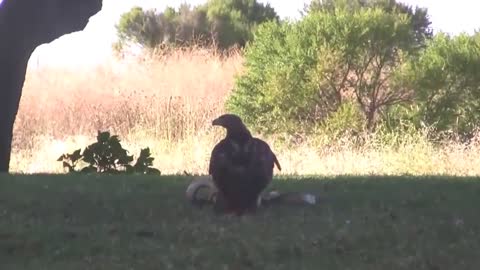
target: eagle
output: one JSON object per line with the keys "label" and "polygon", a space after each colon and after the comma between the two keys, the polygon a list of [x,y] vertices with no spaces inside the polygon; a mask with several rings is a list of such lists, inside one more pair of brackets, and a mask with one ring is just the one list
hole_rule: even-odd
{"label": "eagle", "polygon": [[226,136],[219,142],[215,146],[212,151],[210,159],[209,172],[215,185],[218,190],[216,207],[215,210],[242,215],[247,211],[256,209],[258,199],[262,191],[268,186],[272,179],[274,166],[281,170],[281,167],[276,156],[266,142],[258,138],[253,137],[239,116],[232,114],[224,114],[212,121],[212,126],[220,126],[226,129]]}

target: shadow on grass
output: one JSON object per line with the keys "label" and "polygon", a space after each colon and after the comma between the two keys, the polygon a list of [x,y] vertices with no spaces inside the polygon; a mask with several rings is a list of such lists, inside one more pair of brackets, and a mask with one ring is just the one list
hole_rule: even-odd
{"label": "shadow on grass", "polygon": [[480,262],[478,251],[480,247],[480,219],[477,207],[480,201],[480,182],[478,178],[438,176],[414,177],[408,176],[394,177],[372,176],[306,177],[284,176],[276,178],[271,187],[283,191],[306,191],[324,196],[328,201],[309,207],[275,206],[260,209],[255,215],[239,218],[214,216],[210,208],[194,208],[185,200],[184,191],[192,178],[181,176],[130,176],[0,175],[0,269],[169,269],[405,269],[474,269]]}

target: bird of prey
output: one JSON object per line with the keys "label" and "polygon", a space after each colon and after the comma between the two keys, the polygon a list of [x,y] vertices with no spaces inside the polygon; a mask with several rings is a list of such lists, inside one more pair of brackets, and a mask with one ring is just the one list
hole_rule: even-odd
{"label": "bird of prey", "polygon": [[239,215],[256,208],[259,196],[272,180],[273,175],[273,171],[275,164],[281,171],[281,168],[276,156],[266,142],[260,139],[253,137],[239,116],[232,114],[225,114],[212,121],[212,125],[224,127],[227,130],[225,138],[218,142],[212,150],[209,167],[209,172],[215,185],[219,191],[217,196],[218,204],[221,205],[222,210]]}

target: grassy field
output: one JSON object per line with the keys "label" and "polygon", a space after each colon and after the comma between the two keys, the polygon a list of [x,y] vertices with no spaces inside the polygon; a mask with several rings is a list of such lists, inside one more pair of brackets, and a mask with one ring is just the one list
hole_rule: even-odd
{"label": "grassy field", "polygon": [[55,175],[0,176],[0,270],[17,269],[240,269],[422,269],[476,269],[480,261],[478,254],[480,246],[480,220],[476,206],[480,201],[480,182],[476,178],[407,177],[277,178],[272,185],[281,190],[301,190],[322,194],[328,201],[309,207],[277,206],[261,209],[257,214],[240,218],[216,217],[209,208],[199,209],[190,206],[184,199],[184,192],[189,179],[184,177],[70,176]]}
{"label": "grassy field", "polygon": [[[60,155],[86,146],[94,141],[97,130],[108,130],[121,137],[123,146],[136,156],[142,147],[150,147],[155,160],[153,165],[167,175],[183,173],[205,174],[211,149],[225,131],[211,127],[211,121],[224,111],[223,103],[234,85],[234,79],[242,70],[243,57],[237,51],[225,57],[208,50],[186,50],[137,62],[107,63],[94,69],[75,70],[47,68],[29,69],[15,127],[11,167],[14,172],[34,175],[0,176],[0,269],[251,269],[474,269],[480,262],[480,219],[475,205],[480,201],[480,134],[469,146],[452,140],[436,146],[428,141],[424,133],[391,135],[388,140],[382,135],[374,135],[359,147],[354,140],[325,137],[321,134],[293,144],[285,144],[277,137],[266,138],[278,156],[283,170],[272,185],[282,191],[295,190],[322,194],[327,200],[311,207],[276,206],[261,209],[256,215],[239,218],[215,216],[209,208],[197,209],[186,202],[184,193],[190,179],[178,176],[140,177],[71,176],[39,173],[63,173],[61,163],[56,161]],[[336,175],[366,175],[362,177],[333,177]],[[322,175],[317,177],[298,177],[294,175]],[[442,177],[428,177],[423,175],[450,175]],[[387,175],[379,178],[367,175]]]}

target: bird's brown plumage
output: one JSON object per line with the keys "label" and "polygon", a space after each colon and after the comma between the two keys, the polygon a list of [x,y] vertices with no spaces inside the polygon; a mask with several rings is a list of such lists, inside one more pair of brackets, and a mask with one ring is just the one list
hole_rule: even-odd
{"label": "bird's brown plumage", "polygon": [[213,181],[221,194],[222,200],[226,205],[226,210],[241,214],[250,209],[255,208],[258,197],[271,181],[273,176],[273,168],[276,164],[280,170],[281,168],[276,156],[265,141],[253,137],[250,132],[238,116],[231,114],[225,114],[214,120],[212,124],[224,127],[227,131],[227,136],[217,144],[212,151],[209,167],[209,172],[212,176]]}

